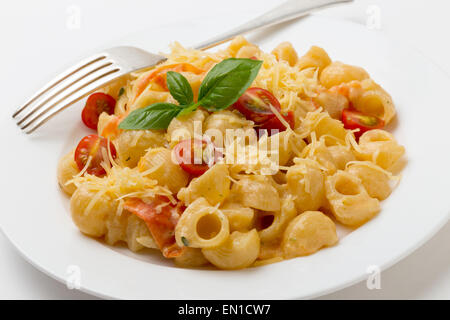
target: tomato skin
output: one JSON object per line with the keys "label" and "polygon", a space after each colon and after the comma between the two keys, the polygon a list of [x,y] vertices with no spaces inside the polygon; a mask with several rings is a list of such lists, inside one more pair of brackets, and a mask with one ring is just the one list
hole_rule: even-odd
{"label": "tomato skin", "polygon": [[291,129],[294,129],[295,125],[295,115],[293,111],[288,111],[286,116],[283,115],[284,118],[285,116],[285,119],[288,123],[290,125]]}
{"label": "tomato skin", "polygon": [[184,210],[183,209],[180,202],[176,204],[172,204],[167,197],[158,195],[150,202],[145,202],[138,198],[130,198],[125,200],[124,207],[127,210],[142,219],[146,224],[153,238],[165,257],[168,258],[173,258],[182,254],[184,248],[180,248],[176,244],[174,232],[175,227],[178,222],[180,216]]}
{"label": "tomato skin", "polygon": [[106,112],[110,115],[114,113],[115,106],[117,101],[111,96],[104,93],[98,92],[93,94],[88,98],[85,106],[83,110],[81,115],[83,123],[88,127],[94,130],[97,130],[98,120],[99,122],[99,117],[102,112]]}
{"label": "tomato skin", "polygon": [[90,156],[91,158],[90,163],[86,171],[88,174],[95,175],[100,177],[106,175],[105,169],[101,166],[101,162],[104,160],[103,157],[102,149],[108,150],[108,141],[112,158],[115,159],[117,155],[114,145],[105,138],[104,138],[94,134],[85,137],[80,141],[75,151],[74,159],[80,171],[84,169]]}
{"label": "tomato skin", "polygon": [[237,110],[245,116],[249,120],[253,121],[261,129],[266,129],[271,136],[271,130],[285,131],[286,127],[282,123],[275,114],[270,106],[271,105],[276,111],[280,113],[289,124],[291,128],[294,128],[294,113],[291,111],[283,115],[281,111],[281,106],[277,98],[268,91],[261,88],[253,87],[248,89],[238,100],[232,107]]}
{"label": "tomato skin", "polygon": [[359,129],[359,131],[354,132],[356,140],[364,133],[370,130],[383,128],[385,124],[383,120],[377,117],[368,115],[365,114],[356,110],[347,108],[342,111],[342,121],[346,129],[351,130]]}
{"label": "tomato skin", "polygon": [[[177,162],[183,170],[192,175],[196,177],[200,176],[206,172],[209,168],[221,158],[221,154],[215,147],[213,143],[204,140],[196,139],[190,139],[181,141],[174,147],[173,151]],[[204,158],[204,153],[205,149],[211,153],[214,152],[214,159],[211,159],[210,163],[205,163]],[[200,145],[202,150],[201,155],[197,155],[194,155],[194,148],[200,148]],[[200,162],[202,163],[195,163],[195,161]],[[203,157],[199,159],[198,160],[199,156]]]}
{"label": "tomato skin", "polygon": [[[277,130],[280,132],[284,131],[287,129],[285,125],[277,118],[279,117],[274,117],[261,125],[259,129],[266,129],[268,133],[269,137],[272,133],[271,134],[271,130]],[[295,119],[294,112],[290,111],[285,114],[280,113],[289,125],[291,129],[293,129],[295,124]]]}
{"label": "tomato skin", "polygon": [[268,91],[264,89],[256,87],[248,88],[245,93],[233,104],[233,108],[234,108],[244,115],[247,119],[252,121],[256,124],[261,124],[266,122],[271,119],[275,116],[273,112],[270,107],[271,104],[277,111],[281,111],[281,106],[278,100]]}

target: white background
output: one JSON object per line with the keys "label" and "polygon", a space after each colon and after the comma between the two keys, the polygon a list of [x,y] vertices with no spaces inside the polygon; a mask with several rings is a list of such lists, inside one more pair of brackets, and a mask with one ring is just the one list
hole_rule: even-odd
{"label": "white background", "polygon": [[[36,1],[15,0],[3,5],[0,15],[0,32],[2,43],[0,54],[0,84],[3,105],[0,109],[1,115],[6,117],[31,93],[62,67],[59,63],[55,68],[39,64],[39,57],[50,56],[56,61],[73,61],[75,57],[83,56],[89,48],[96,48],[113,39],[121,38],[136,30],[148,29],[158,33],[158,26],[189,20],[199,21],[206,16],[215,16],[218,25],[222,25],[224,30],[235,26],[237,22],[252,18],[278,4],[282,0],[229,0],[225,1],[209,0],[98,0],[84,1],[80,0]],[[365,25],[379,13],[380,30],[392,38],[408,43],[438,64],[446,73],[450,75],[450,44],[448,40],[450,2],[445,0],[357,0],[353,3],[320,11],[315,14],[348,20]],[[364,282],[323,297],[329,299],[450,299],[450,224],[446,224],[431,240],[408,257],[381,274],[381,290],[368,290]],[[0,233],[0,299],[90,299],[94,297],[70,289],[36,270],[19,255],[4,236]],[[8,87],[24,83],[23,95],[8,92]],[[80,26],[69,17],[80,9]],[[205,29],[205,36],[198,35],[199,42],[209,35]],[[149,31],[148,41],[153,40]],[[433,106],[425,106],[432,111]]]}

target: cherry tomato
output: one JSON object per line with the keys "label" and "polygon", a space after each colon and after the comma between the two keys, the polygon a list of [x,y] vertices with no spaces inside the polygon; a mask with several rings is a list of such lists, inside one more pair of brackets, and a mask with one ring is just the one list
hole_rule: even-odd
{"label": "cherry tomato", "polygon": [[272,105],[277,111],[281,111],[281,107],[279,101],[268,91],[261,88],[253,87],[248,89],[247,89],[245,93],[233,104],[233,108],[237,109],[241,113],[249,120],[255,121],[255,124],[261,124],[275,117],[275,115],[269,106]]}
{"label": "cherry tomato", "polygon": [[[105,160],[103,156],[104,152],[101,150],[104,149],[108,153],[108,139],[93,134],[85,137],[80,141],[75,151],[74,159],[80,171],[84,169],[90,157],[91,159],[89,165],[86,171],[89,174],[95,175],[100,177],[106,174],[105,169],[101,166],[101,162]],[[116,150],[113,144],[109,141],[109,146],[112,158],[115,159],[116,157]],[[108,161],[110,159],[105,159]]]}
{"label": "cherry tomato", "polygon": [[114,109],[116,104],[116,100],[111,96],[104,93],[98,92],[93,94],[88,98],[85,106],[82,112],[82,120],[85,125],[90,128],[96,130],[98,125],[99,117],[102,112],[105,112],[111,115],[114,113]]}
{"label": "cherry tomato", "polygon": [[352,130],[359,129],[359,131],[354,132],[355,136],[358,139],[365,132],[369,130],[382,128],[385,124],[383,120],[379,118],[374,116],[366,115],[356,110],[346,108],[342,112],[342,121],[346,129]]}
{"label": "cherry tomato", "polygon": [[176,204],[171,203],[167,197],[161,196],[157,196],[150,202],[146,201],[146,202],[138,198],[130,198],[125,200],[124,208],[144,220],[153,238],[165,257],[168,258],[173,258],[178,256],[183,252],[183,248],[177,247],[174,234],[175,227],[178,222],[180,216],[184,210],[183,209],[180,202]]}
{"label": "cherry tomato", "polygon": [[204,173],[222,157],[221,153],[217,150],[212,142],[208,142],[204,140],[194,139],[190,139],[188,140],[184,140],[180,142],[174,147],[173,151],[177,162],[184,171],[194,176],[199,176]]}
{"label": "cherry tomato", "polygon": [[[286,126],[277,118],[279,117],[275,117],[267,121],[260,126],[260,129],[266,129],[268,133],[269,137],[271,134],[271,130],[277,130],[281,132],[286,130]],[[280,113],[284,119],[288,123],[291,128],[294,128],[295,121],[294,112],[290,111],[284,114]]]}
{"label": "cherry tomato", "polygon": [[294,113],[290,112],[282,114],[279,101],[268,91],[261,88],[254,87],[246,90],[246,91],[232,107],[236,109],[241,113],[249,120],[251,120],[262,129],[267,129],[269,136],[271,133],[271,129],[282,131],[287,129],[275,114],[270,106],[271,106],[282,115],[292,128],[294,127]]}

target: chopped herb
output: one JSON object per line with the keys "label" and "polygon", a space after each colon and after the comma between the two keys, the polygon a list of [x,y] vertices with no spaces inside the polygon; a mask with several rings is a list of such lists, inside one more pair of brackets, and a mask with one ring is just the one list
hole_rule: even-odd
{"label": "chopped herb", "polygon": [[130,155],[125,161],[129,161],[131,159]]}
{"label": "chopped herb", "polygon": [[188,241],[186,237],[185,239],[184,235],[182,238],[181,236],[182,243],[183,241],[184,246],[188,247],[189,246],[189,242]]}
{"label": "chopped herb", "polygon": [[119,91],[118,96],[119,99],[125,92],[125,90],[123,86]]}

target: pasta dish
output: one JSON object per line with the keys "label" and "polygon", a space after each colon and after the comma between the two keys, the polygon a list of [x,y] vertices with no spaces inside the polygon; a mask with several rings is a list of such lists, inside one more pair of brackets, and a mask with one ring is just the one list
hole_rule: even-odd
{"label": "pasta dish", "polygon": [[380,202],[389,196],[399,179],[397,175],[405,151],[390,132],[382,129],[394,119],[396,112],[391,96],[362,68],[332,60],[322,48],[313,46],[301,57],[289,42],[282,42],[269,54],[242,37],[236,37],[226,49],[210,52],[188,49],[174,42],[165,62],[152,68],[125,76],[89,96],[81,116],[84,124],[96,132],[82,139],[74,149],[60,160],[57,173],[59,185],[70,197],[70,208],[73,222],[84,235],[103,239],[108,244],[126,243],[130,250],[155,249],[178,266],[194,268],[211,265],[221,269],[237,269],[268,264],[286,259],[309,255],[338,243],[337,224],[352,228],[359,227],[377,215],[381,209]]}

